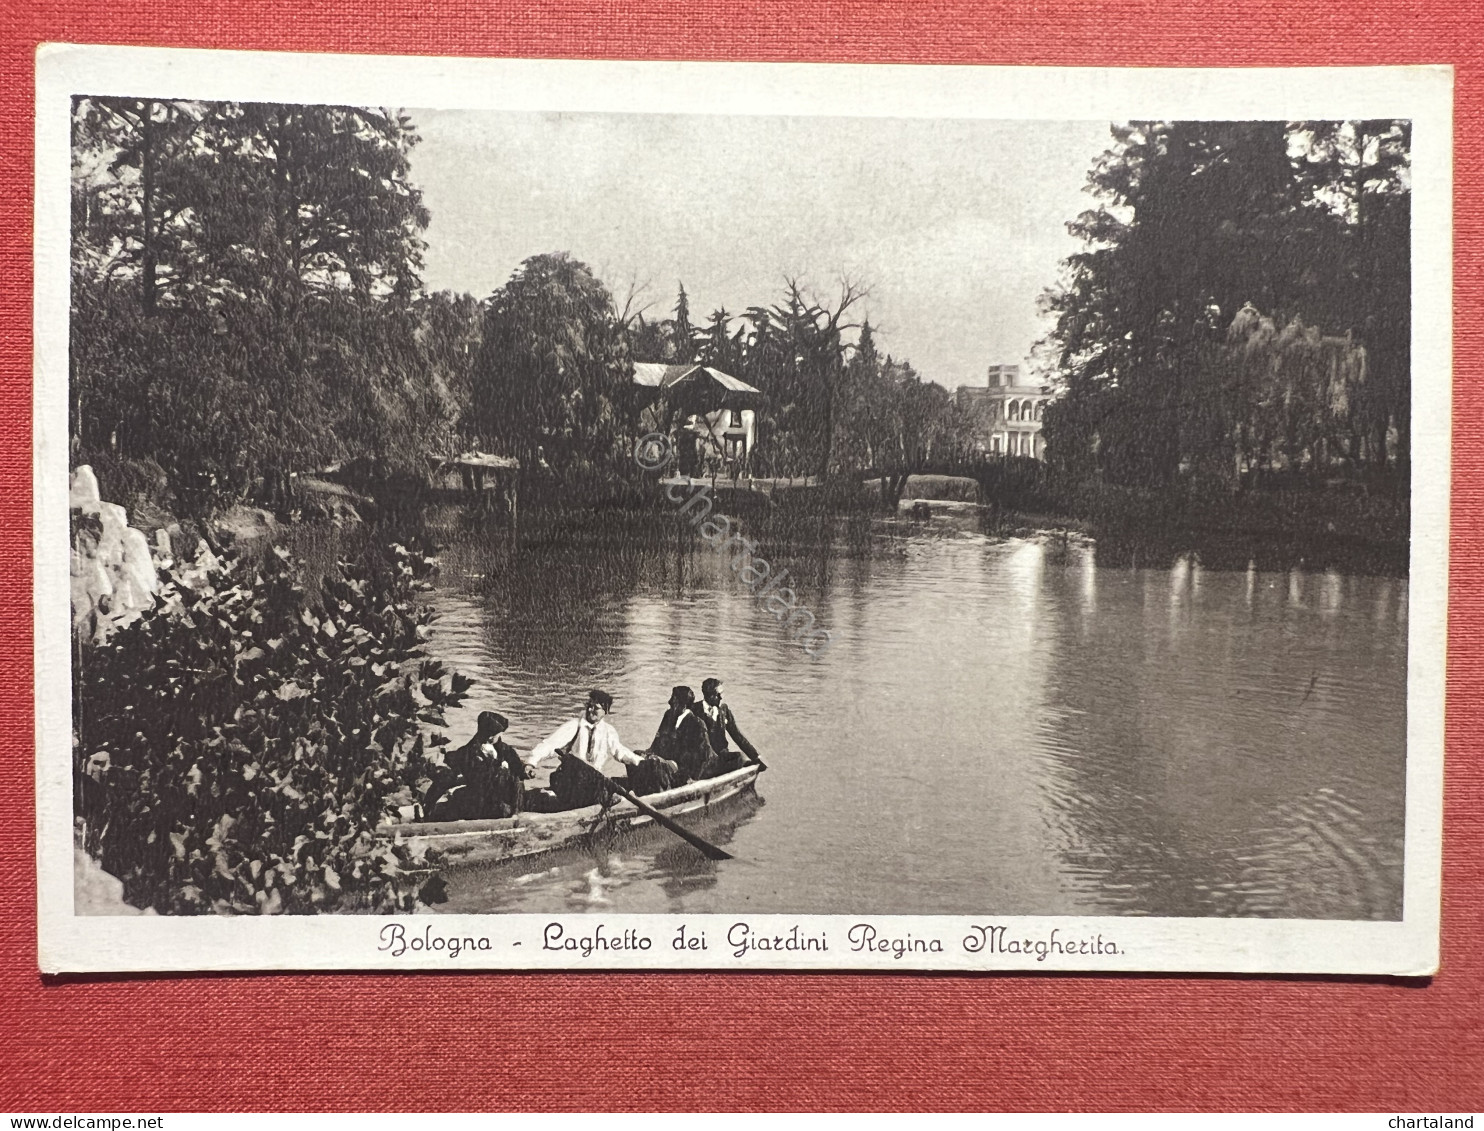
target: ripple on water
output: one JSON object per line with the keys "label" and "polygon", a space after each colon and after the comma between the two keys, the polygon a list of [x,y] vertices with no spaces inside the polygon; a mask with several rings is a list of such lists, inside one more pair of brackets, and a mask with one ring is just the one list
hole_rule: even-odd
{"label": "ripple on water", "polygon": [[843,540],[753,531],[835,642],[822,660],[806,657],[709,549],[645,532],[570,533],[506,559],[477,545],[450,546],[436,597],[435,650],[476,682],[475,695],[449,722],[456,735],[472,730],[475,712],[493,705],[513,719],[509,740],[525,749],[576,710],[588,686],[605,686],[618,700],[612,721],[629,746],[647,746],[672,684],[721,675],[743,728],[771,765],[759,784],[760,800],[709,816],[697,828],[740,858],[719,867],[660,829],[522,867],[464,870],[451,879],[448,910],[1079,914],[1389,918],[1400,916],[1406,709],[1406,582],[1385,578],[1208,570],[1189,560],[1172,568],[1105,567],[1090,545],[988,537],[968,530],[940,536],[889,526]]}

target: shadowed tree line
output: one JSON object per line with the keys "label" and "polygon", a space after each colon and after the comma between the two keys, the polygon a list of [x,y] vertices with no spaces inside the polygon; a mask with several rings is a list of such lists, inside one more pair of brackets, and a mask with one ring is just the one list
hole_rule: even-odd
{"label": "shadowed tree line", "polygon": [[821,301],[799,279],[785,279],[780,302],[750,306],[739,316],[717,308],[701,327],[691,321],[689,295],[682,284],[670,317],[650,319],[632,291],[622,305],[588,267],[565,253],[546,253],[525,260],[506,283],[480,304],[462,297],[460,310],[475,315],[467,336],[477,340],[458,388],[469,396],[459,418],[462,441],[519,457],[526,468],[563,483],[578,500],[600,496],[633,479],[632,442],[641,429],[642,394],[633,383],[634,362],[709,365],[760,389],[755,445],[746,462],[749,475],[835,478],[877,473],[889,477],[898,494],[904,477],[937,461],[961,460],[973,447],[973,427],[943,387],[921,378],[909,363],[879,354],[870,322],[850,319],[869,291],[859,283],[844,279],[833,296]]}
{"label": "shadowed tree line", "polygon": [[921,379],[908,363],[877,354],[870,325],[852,320],[868,290],[849,280],[823,302],[797,279],[785,279],[780,300],[692,325],[683,287],[672,317],[654,321],[615,297],[587,266],[563,252],[531,256],[487,298],[424,291],[422,237],[430,218],[410,173],[416,128],[404,112],[370,108],[78,97],[73,112],[71,388],[72,461],[92,463],[116,497],[151,497],[182,514],[200,515],[247,498],[271,502],[285,494],[291,474],[358,464],[371,484],[416,481],[429,454],[475,446],[520,458],[524,466],[588,498],[632,477],[628,452],[641,409],[632,381],[634,360],[707,363],[750,382],[764,392],[749,469],[759,474],[832,476],[871,469],[901,477],[966,441],[967,431],[944,388]]}
{"label": "shadowed tree line", "polygon": [[[488,297],[425,292],[422,235],[430,218],[410,174],[416,129],[405,113],[364,108],[79,97],[74,106],[71,383],[74,459],[164,495],[182,512],[203,512],[285,483],[290,473],[361,461],[377,480],[419,479],[428,454],[475,446],[520,458],[523,465],[589,500],[633,479],[629,450],[641,407],[632,379],[634,361],[709,364],[763,391],[748,469],[753,474],[881,479],[886,503],[895,503],[908,474],[982,468],[983,437],[944,389],[876,346],[879,330],[860,317],[869,289],[848,278],[822,298],[801,278],[783,279],[777,298],[696,319],[683,286],[669,315],[653,320],[631,294],[622,305],[586,265],[562,251],[529,257]],[[1407,122],[1135,123],[1115,127],[1113,144],[1088,175],[1099,204],[1070,225],[1083,244],[1043,303],[1054,327],[1042,353],[1061,394],[1045,415],[1048,460],[1058,478],[1156,490],[1202,481],[1230,490],[1270,477],[1396,483],[1410,462],[1410,193]]]}
{"label": "shadowed tree line", "polygon": [[1068,225],[1084,248],[1064,262],[1064,278],[1042,301],[1055,326],[1043,349],[1061,396],[1045,413],[1047,456],[1054,469],[1121,485],[1161,489],[1182,481],[1235,489],[1271,481],[1346,479],[1401,489],[1410,462],[1410,123],[1390,120],[1335,122],[1135,122],[1113,128],[1114,143],[1089,173],[1088,188],[1100,203]]}
{"label": "shadowed tree line", "polygon": [[71,388],[73,458],[145,480],[187,512],[200,512],[245,496],[254,483],[271,486],[289,473],[363,457],[385,469],[412,470],[455,412],[467,311],[459,300],[422,293],[422,234],[430,217],[409,177],[409,154],[418,139],[409,118],[399,112],[363,108],[79,97],[73,112]]}

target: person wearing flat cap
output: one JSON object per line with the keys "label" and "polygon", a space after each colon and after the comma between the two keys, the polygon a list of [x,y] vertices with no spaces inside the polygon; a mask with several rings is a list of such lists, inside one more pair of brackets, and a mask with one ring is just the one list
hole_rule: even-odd
{"label": "person wearing flat cap", "polygon": [[445,754],[444,766],[428,789],[424,807],[429,820],[457,820],[513,816],[521,807],[522,781],[528,774],[516,750],[499,737],[508,729],[509,721],[498,712],[484,711],[478,716],[476,732],[466,744]]}
{"label": "person wearing flat cap", "polygon": [[[591,690],[581,715],[565,722],[522,757],[526,765],[533,770],[539,763],[558,757],[558,750],[569,754],[600,774],[611,775],[614,762],[629,766],[639,766],[645,759],[622,744],[614,727],[605,720],[612,708],[613,698],[603,690]],[[599,803],[607,790],[599,776],[563,760],[551,774],[549,789],[555,796],[555,809],[569,809]]]}

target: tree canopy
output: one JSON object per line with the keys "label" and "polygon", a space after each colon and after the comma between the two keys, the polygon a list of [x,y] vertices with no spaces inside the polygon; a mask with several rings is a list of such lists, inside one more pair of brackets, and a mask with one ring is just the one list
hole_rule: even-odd
{"label": "tree canopy", "polygon": [[422,234],[430,217],[410,176],[409,153],[419,139],[405,113],[367,108],[81,97],[73,113],[73,432],[81,457],[155,461],[188,509],[237,498],[262,473],[309,469],[362,455],[387,465],[411,466],[453,412],[447,390],[430,380],[421,317]]}
{"label": "tree canopy", "polygon": [[[1044,297],[1044,308],[1055,320],[1050,342],[1063,397],[1047,412],[1048,457],[1064,466],[1099,472],[1119,482],[1155,486],[1185,470],[1204,468],[1227,478],[1254,467],[1306,468],[1405,465],[1409,430],[1409,130],[1406,122],[1135,122],[1113,127],[1113,144],[1090,172],[1087,186],[1100,203],[1067,225],[1084,247],[1065,262],[1063,282]],[[1322,356],[1333,371],[1321,380],[1314,368]],[[1254,349],[1268,359],[1258,381]]]}
{"label": "tree canopy", "polygon": [[562,252],[529,257],[485,303],[482,316],[482,341],[472,375],[471,423],[496,445],[532,463],[538,453],[559,471],[577,462],[592,464],[614,460],[632,438],[632,365],[629,342],[610,293],[585,264]]}

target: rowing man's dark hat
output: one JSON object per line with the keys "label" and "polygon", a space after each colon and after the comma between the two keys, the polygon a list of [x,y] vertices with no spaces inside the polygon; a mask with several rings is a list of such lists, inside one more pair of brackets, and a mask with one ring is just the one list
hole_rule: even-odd
{"label": "rowing man's dark hat", "polygon": [[605,713],[611,713],[613,700],[611,695],[602,690],[594,689],[589,692],[588,701],[596,704],[602,707]]}
{"label": "rowing man's dark hat", "polygon": [[508,729],[509,721],[505,716],[493,711],[483,711],[478,717],[478,728],[481,733],[488,735],[493,735],[502,733]]}

